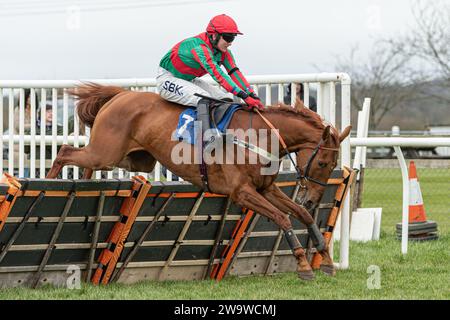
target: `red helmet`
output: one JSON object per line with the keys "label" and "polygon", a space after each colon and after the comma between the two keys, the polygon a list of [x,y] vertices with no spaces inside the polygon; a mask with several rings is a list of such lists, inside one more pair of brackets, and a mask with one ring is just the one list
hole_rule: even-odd
{"label": "red helmet", "polygon": [[238,29],[236,22],[230,17],[224,14],[223,14],[215,16],[211,19],[207,27],[206,31],[209,33],[225,33],[242,34]]}

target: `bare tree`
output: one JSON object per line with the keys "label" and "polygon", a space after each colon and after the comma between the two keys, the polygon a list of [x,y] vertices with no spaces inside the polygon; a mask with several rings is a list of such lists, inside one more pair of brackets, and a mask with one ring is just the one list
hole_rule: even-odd
{"label": "bare tree", "polygon": [[403,54],[398,50],[382,41],[378,41],[374,45],[366,60],[357,56],[358,50],[357,46],[353,47],[348,58],[338,57],[336,67],[340,70],[346,70],[350,75],[352,79],[352,85],[351,104],[359,110],[361,110],[363,101],[365,97],[371,97],[370,125],[371,129],[377,128],[381,121],[390,111],[403,105],[416,98],[417,88],[415,78],[409,73],[408,64],[412,57]]}
{"label": "bare tree", "polygon": [[[423,95],[439,98],[450,103],[449,89],[450,85],[450,1],[436,0],[430,1],[416,0],[412,6],[412,12],[415,19],[415,25],[403,36],[385,40],[395,50],[406,57],[409,57],[414,63],[410,65],[410,71],[421,75],[423,82],[428,81],[435,81],[440,90],[434,92],[426,91],[422,91]],[[422,65],[420,70],[416,67],[419,63]]]}
{"label": "bare tree", "polygon": [[[371,97],[371,111],[370,120],[371,128],[377,128],[385,116],[395,109],[417,100],[425,100],[431,98],[450,103],[450,2],[445,0],[438,0],[430,1],[416,0],[411,8],[416,23],[403,35],[390,38],[376,41],[367,58],[357,57],[358,49],[354,46],[348,58],[337,58],[337,69],[344,70],[352,76],[352,103],[357,109],[361,109],[364,97]],[[432,85],[424,85],[431,81]]]}

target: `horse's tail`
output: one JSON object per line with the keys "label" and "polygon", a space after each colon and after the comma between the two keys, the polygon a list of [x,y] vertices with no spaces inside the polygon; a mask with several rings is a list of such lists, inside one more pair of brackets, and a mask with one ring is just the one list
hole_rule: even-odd
{"label": "horse's tail", "polygon": [[89,127],[92,127],[96,116],[101,108],[110,100],[115,96],[122,92],[126,90],[116,86],[105,86],[93,83],[87,83],[70,90],[69,89],[69,93],[77,98],[78,102],[77,107],[77,111],[80,121]]}

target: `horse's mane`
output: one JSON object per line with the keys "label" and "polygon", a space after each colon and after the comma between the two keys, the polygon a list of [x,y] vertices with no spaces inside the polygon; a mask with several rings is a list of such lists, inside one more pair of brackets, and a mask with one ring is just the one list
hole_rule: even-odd
{"label": "horse's mane", "polygon": [[[294,116],[299,116],[303,118],[310,123],[316,128],[323,131],[328,124],[320,115],[306,107],[301,100],[297,98],[296,101],[295,106],[293,107],[280,102],[276,105],[272,106],[268,106],[262,110],[263,113],[272,114],[280,114],[290,117]],[[331,125],[331,129],[330,133],[333,140],[334,140],[334,144],[339,144],[339,133],[334,126]]]}
{"label": "horse's mane", "polygon": [[323,120],[317,113],[306,108],[300,100],[297,100],[295,107],[281,103],[273,106],[267,106],[263,111],[264,113],[273,114],[283,114],[287,116],[300,116],[309,122],[313,124],[313,126],[319,129],[324,129],[324,125]]}

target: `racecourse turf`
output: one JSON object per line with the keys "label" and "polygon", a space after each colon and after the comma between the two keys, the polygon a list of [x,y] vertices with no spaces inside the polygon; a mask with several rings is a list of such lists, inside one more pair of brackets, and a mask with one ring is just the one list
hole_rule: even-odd
{"label": "racecourse turf", "polygon": [[[98,287],[83,283],[80,289],[68,289],[45,287],[35,290],[23,288],[7,289],[0,290],[0,300],[9,299],[171,299],[349,299],[450,299],[450,170],[439,171],[423,169],[419,172],[421,185],[428,218],[437,222],[439,230],[439,240],[417,243],[410,242],[407,256],[403,256],[400,251],[400,242],[395,237],[395,224],[401,221],[401,185],[400,170],[388,169],[387,175],[380,176],[379,170],[366,170],[363,207],[381,206],[381,201],[387,197],[399,198],[396,204],[383,207],[381,240],[364,243],[351,242],[350,253],[350,268],[346,270],[338,270],[336,277],[329,277],[317,271],[315,280],[308,282],[300,280],[295,273],[278,274],[273,276],[228,277],[220,282],[210,281],[168,281],[164,282],[146,281],[132,285],[112,284]],[[380,271],[379,283],[375,280],[376,268]],[[335,243],[335,252],[339,253],[339,244]]]}

